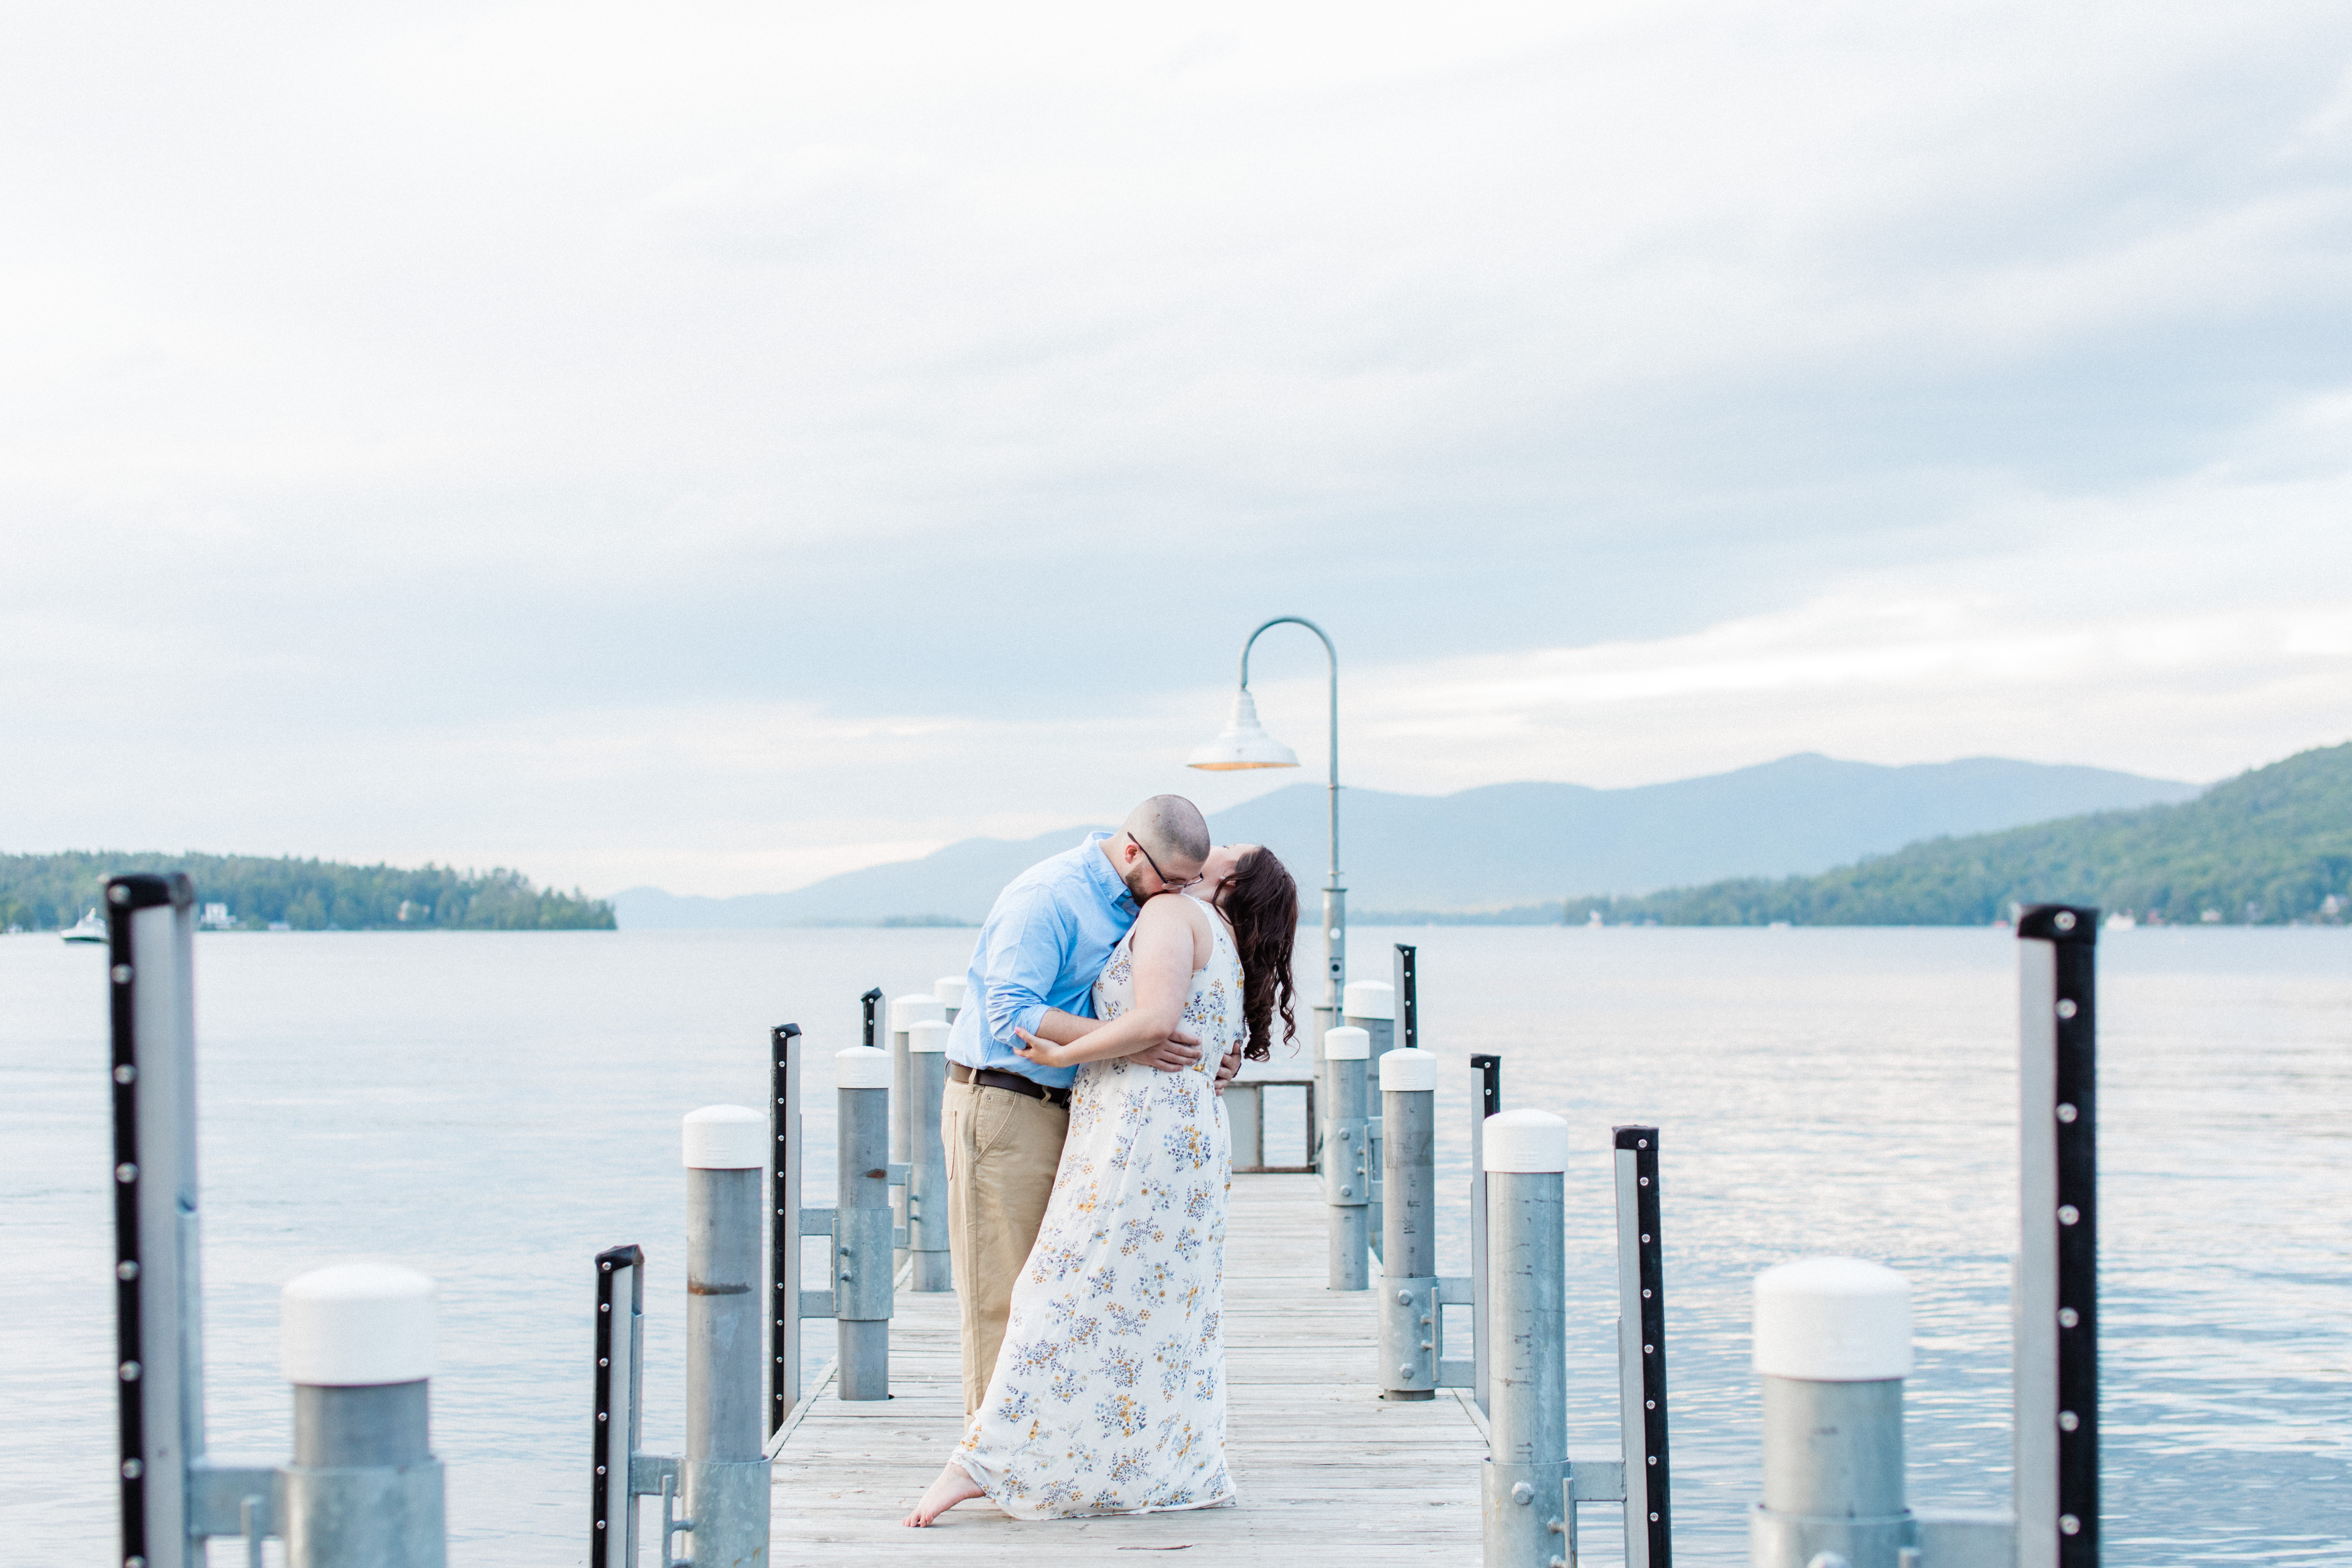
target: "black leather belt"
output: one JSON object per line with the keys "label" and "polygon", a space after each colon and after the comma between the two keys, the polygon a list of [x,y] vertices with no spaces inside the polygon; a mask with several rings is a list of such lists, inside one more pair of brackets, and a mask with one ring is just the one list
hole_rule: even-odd
{"label": "black leather belt", "polygon": [[1070,1100],[1069,1089],[1042,1085],[1019,1074],[987,1068],[975,1069],[952,1061],[946,1065],[952,1081],[1007,1090],[1042,1100],[1066,1110]]}

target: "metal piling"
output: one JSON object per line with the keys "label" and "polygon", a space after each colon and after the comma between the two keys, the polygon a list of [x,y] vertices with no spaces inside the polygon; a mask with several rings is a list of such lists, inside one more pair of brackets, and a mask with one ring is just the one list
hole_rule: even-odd
{"label": "metal piling", "polygon": [[764,1394],[761,1225],[769,1118],[745,1108],[710,1105],[684,1118],[683,1150],[687,1173],[686,1441],[681,1479],[697,1568],[734,1568],[767,1561],[770,1462],[762,1454]]}
{"label": "metal piling", "polygon": [[1329,1031],[1323,1043],[1329,1111],[1323,1127],[1321,1171],[1328,1215],[1328,1288],[1337,1290],[1362,1290],[1370,1285],[1369,1221],[1373,1173],[1366,1104],[1370,1037],[1363,1028],[1342,1027]]}
{"label": "metal piling", "polygon": [[910,1289],[921,1292],[941,1292],[952,1289],[950,1246],[946,1159],[941,1130],[950,1024],[943,1021],[923,1020],[912,1023],[908,1030],[907,1080],[910,1103],[908,1120],[910,1133],[904,1201],[907,1215],[905,1256],[911,1260]]}
{"label": "metal piling", "polygon": [[1903,1384],[1913,1365],[1908,1285],[1894,1271],[1859,1258],[1809,1258],[1767,1270],[1754,1282],[1754,1366],[1762,1380],[1764,1498],[1750,1513],[1750,1561],[1755,1568],[1805,1568],[1826,1552],[1857,1568],[1895,1568],[1900,1553],[1917,1544],[1917,1529],[1904,1495]]}
{"label": "metal piling", "polygon": [[440,1568],[446,1562],[442,1469],[428,1449],[429,1382],[433,1355],[433,1281],[411,1270],[383,1264],[352,1263],[311,1271],[289,1283],[281,1294],[282,1363],[294,1394],[294,1457],[282,1473],[283,1528],[288,1568]]}
{"label": "metal piling", "polygon": [[846,1402],[888,1399],[888,1329],[893,1296],[893,1232],[888,1163],[888,1100],[894,1065],[890,1054],[856,1046],[835,1055],[837,1180],[835,1216],[834,1309],[836,1321],[839,1397]]}
{"label": "metal piling", "polygon": [[1381,1297],[1381,1380],[1385,1399],[1425,1400],[1435,1396],[1442,1342],[1435,1243],[1434,1143],[1435,1058],[1428,1051],[1396,1049],[1381,1058],[1379,1071],[1382,1107],[1383,1245]]}
{"label": "metal piling", "polygon": [[1481,1161],[1488,1176],[1488,1313],[1496,1336],[1490,1361],[1490,1455],[1481,1472],[1485,1568],[1549,1568],[1575,1563],[1566,1428],[1564,1178],[1570,1144],[1566,1122],[1548,1113],[1527,1109],[1498,1115],[1486,1123]]}
{"label": "metal piling", "polygon": [[[917,1136],[914,1125],[915,1096],[910,1078],[909,1031],[918,1023],[945,1020],[945,1004],[932,993],[902,994],[888,1004],[888,1049],[890,1060],[887,1163],[908,1165]],[[895,1227],[903,1229],[908,1225],[908,1194],[903,1191],[891,1196]],[[907,1263],[907,1249],[901,1245],[893,1250],[894,1268]]]}

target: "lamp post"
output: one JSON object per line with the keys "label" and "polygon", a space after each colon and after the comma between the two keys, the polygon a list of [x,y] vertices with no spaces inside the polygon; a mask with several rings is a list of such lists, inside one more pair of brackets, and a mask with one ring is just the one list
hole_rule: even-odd
{"label": "lamp post", "polygon": [[1250,651],[1258,637],[1275,626],[1293,623],[1312,631],[1323,644],[1329,659],[1329,778],[1328,792],[1329,878],[1324,892],[1323,920],[1327,949],[1328,986],[1327,1024],[1336,1026],[1341,1015],[1345,976],[1345,890],[1340,884],[1339,847],[1338,683],[1336,649],[1329,637],[1316,624],[1302,617],[1286,616],[1269,619],[1251,633],[1241,652],[1239,686],[1231,720],[1214,740],[1196,749],[1187,760],[1190,767],[1212,772],[1299,765],[1296,752],[1269,734],[1260,724],[1248,684]]}

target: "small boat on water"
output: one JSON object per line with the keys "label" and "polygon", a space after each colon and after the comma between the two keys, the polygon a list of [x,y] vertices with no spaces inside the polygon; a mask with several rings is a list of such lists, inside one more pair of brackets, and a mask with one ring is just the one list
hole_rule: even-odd
{"label": "small boat on water", "polygon": [[98,910],[93,907],[75,924],[62,932],[62,940],[68,942],[105,943],[108,939],[107,928]]}

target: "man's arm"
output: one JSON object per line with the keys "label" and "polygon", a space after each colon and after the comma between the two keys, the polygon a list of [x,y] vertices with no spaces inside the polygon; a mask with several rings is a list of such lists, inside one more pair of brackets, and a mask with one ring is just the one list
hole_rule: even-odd
{"label": "man's arm", "polygon": [[1177,1047],[1170,1037],[1181,1032],[1181,1016],[1192,984],[1197,932],[1176,907],[1182,900],[1171,899],[1146,905],[1129,939],[1133,984],[1133,1004],[1116,1019],[1098,1023],[1070,1043],[1052,1041],[1031,1031],[1023,1055],[1030,1060],[1058,1067],[1119,1058],[1135,1058],[1149,1052],[1181,1053],[1181,1066],[1199,1062],[1201,1053],[1192,1046]]}
{"label": "man's arm", "polygon": [[1015,1030],[1024,1027],[1034,1033],[1048,1013],[1059,1013],[1045,1001],[1059,973],[1069,939],[1065,918],[1047,895],[1033,889],[1020,910],[1003,911],[1005,918],[992,921],[986,960],[982,967],[984,995],[977,1000],[985,1011],[986,1034],[1005,1050],[1017,1050],[1020,1042]]}

